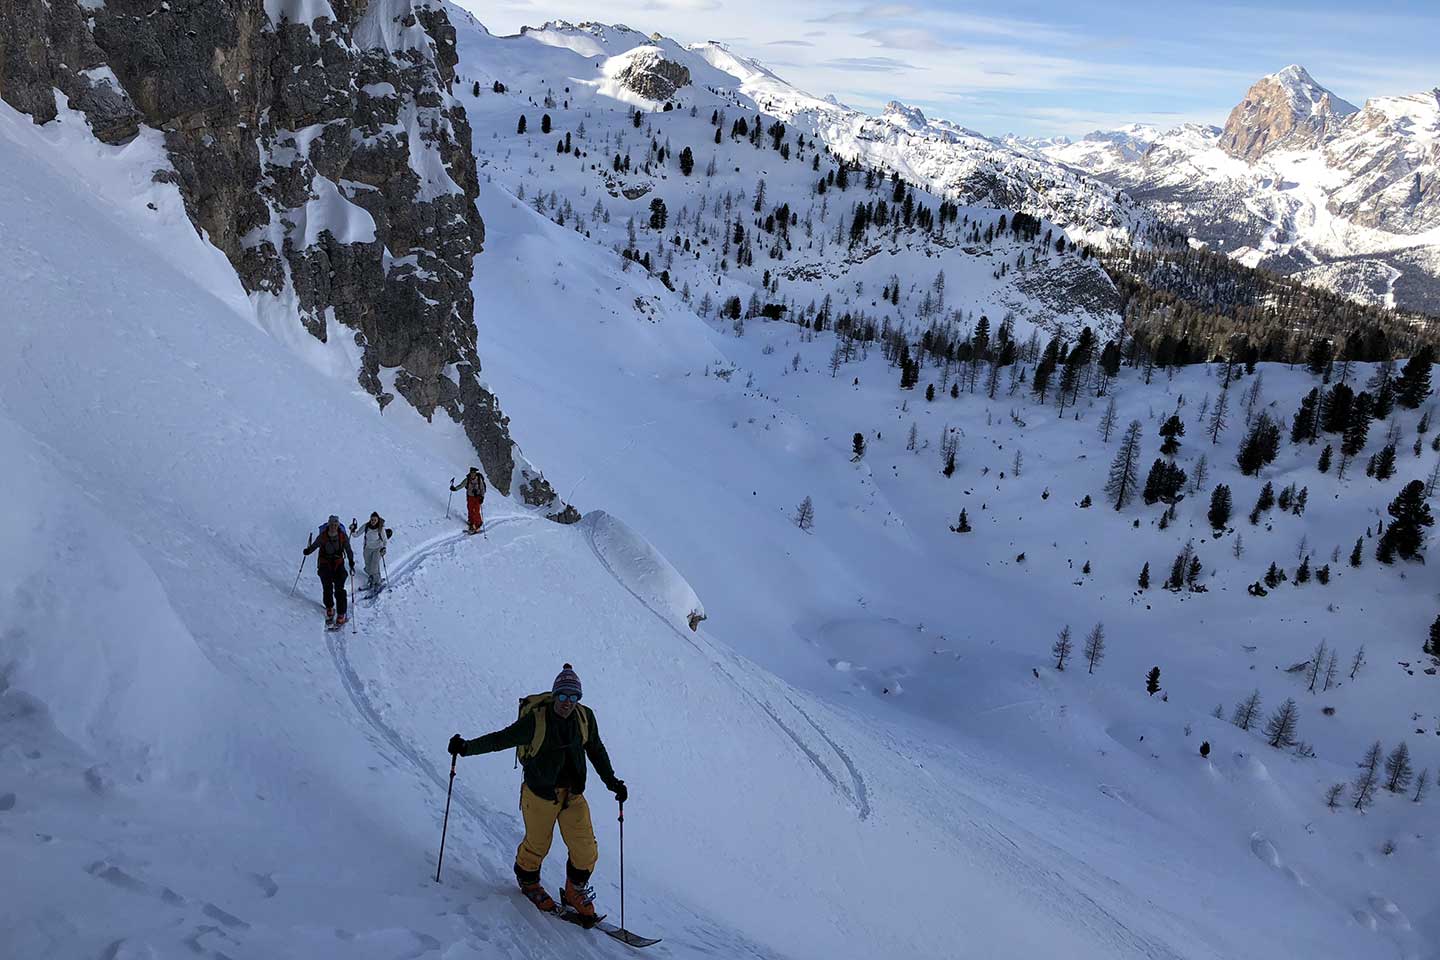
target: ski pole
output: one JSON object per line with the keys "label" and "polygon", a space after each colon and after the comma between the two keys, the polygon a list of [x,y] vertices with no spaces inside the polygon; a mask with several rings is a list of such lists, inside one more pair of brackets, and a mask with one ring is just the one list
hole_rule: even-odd
{"label": "ski pole", "polygon": [[[308,558],[308,554],[303,554],[301,564],[291,591],[290,596],[293,597],[298,586],[298,582],[302,574],[305,563]],[[313,533],[307,540],[307,550],[313,542]]]}
{"label": "ski pole", "polygon": [[436,883],[440,882],[441,870],[447,830],[448,830],[448,814],[455,775],[456,761],[459,755],[453,754],[449,777],[449,786],[447,790],[447,798],[442,829],[442,838],[437,864]]}
{"label": "ski pole", "polygon": [[623,801],[619,805],[619,818],[618,816],[620,842],[619,846],[620,854],[620,877],[621,931],[626,933],[628,943],[628,932],[625,926],[624,863],[624,828]]}
{"label": "ski pole", "polygon": [[384,553],[382,552],[381,556],[383,577],[382,578],[382,586],[388,586],[388,564]]}
{"label": "ski pole", "polygon": [[[356,621],[358,618],[359,603],[357,602],[354,606],[351,617],[352,637],[356,631]],[[356,581],[353,564],[350,565],[350,580],[353,593]]]}
{"label": "ski pole", "polygon": [[446,519],[450,519],[451,505],[453,503],[454,483],[454,478],[452,477],[449,485],[450,487],[450,493],[447,499],[447,504]]}

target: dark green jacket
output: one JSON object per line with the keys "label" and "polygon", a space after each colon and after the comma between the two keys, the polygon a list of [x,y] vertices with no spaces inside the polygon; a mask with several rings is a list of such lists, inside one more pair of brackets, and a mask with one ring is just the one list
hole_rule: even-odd
{"label": "dark green jacket", "polygon": [[[540,749],[524,766],[524,781],[531,791],[543,799],[555,801],[557,782],[568,760],[572,768],[572,793],[583,793],[587,772],[585,760],[587,756],[608,789],[613,791],[618,783],[592,711],[582,704],[576,710],[586,712],[589,726],[589,739],[582,745],[577,712],[566,719],[560,718],[549,704],[540,708],[547,711],[545,737]],[[464,742],[460,756],[471,756],[528,746],[535,735],[535,713],[529,713],[504,729]]]}

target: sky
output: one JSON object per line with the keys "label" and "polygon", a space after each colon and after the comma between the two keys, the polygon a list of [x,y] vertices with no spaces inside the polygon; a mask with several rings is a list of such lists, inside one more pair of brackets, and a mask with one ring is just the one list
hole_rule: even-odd
{"label": "sky", "polygon": [[1440,1],[1337,3],[1166,4],[1152,0],[1014,0],[1005,6],[947,2],[878,3],[805,0],[590,0],[461,0],[493,33],[508,34],[549,19],[619,23],[688,43],[714,39],[764,63],[788,81],[820,97],[830,93],[856,108],[874,112],[894,98],[990,135],[1071,136],[1137,121],[1165,126],[1191,121],[1220,124],[1254,80],[1298,62],[1321,84],[1359,107],[1369,96],[1411,93],[1440,86]]}

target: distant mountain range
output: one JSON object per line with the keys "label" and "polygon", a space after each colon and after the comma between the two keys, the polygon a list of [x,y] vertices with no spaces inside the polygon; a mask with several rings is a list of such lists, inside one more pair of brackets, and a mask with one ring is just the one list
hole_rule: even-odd
{"label": "distant mountain range", "polygon": [[1098,177],[1205,244],[1249,264],[1291,274],[1365,301],[1440,314],[1440,88],[1409,95],[1371,98],[1359,109],[1318,84],[1303,67],[1291,65],[1256,82],[1231,112],[1223,128],[1189,123],[1165,131],[1139,124],[1090,134],[1078,141],[1007,138],[1005,144]]}

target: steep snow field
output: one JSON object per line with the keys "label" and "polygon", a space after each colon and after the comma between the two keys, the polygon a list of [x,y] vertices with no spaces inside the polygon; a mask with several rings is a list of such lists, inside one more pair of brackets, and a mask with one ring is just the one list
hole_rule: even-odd
{"label": "steep snow field", "polygon": [[[0,558],[0,857],[17,867],[0,886],[0,957],[529,957],[614,955],[625,947],[539,916],[512,891],[518,778],[504,755],[460,762],[442,885],[434,882],[449,733],[477,734],[511,720],[516,696],[543,688],[564,659],[575,663],[631,799],[627,813],[627,920],[672,957],[1433,957],[1440,939],[1432,806],[1383,793],[1369,814],[1324,809],[1323,787],[1349,778],[1365,744],[1409,738],[1418,766],[1440,767],[1434,688],[1417,649],[1434,611],[1433,577],[1414,567],[1346,566],[1342,557],[1399,486],[1314,470],[1318,448],[1285,446],[1266,478],[1310,486],[1307,513],[1244,521],[1261,481],[1235,474],[1241,382],[1232,390],[1232,426],[1213,447],[1194,415],[1216,381],[1199,368],[1145,385],[1129,370],[1117,388],[1120,423],[1143,422],[1147,468],[1160,422],[1185,396],[1183,466],[1207,453],[1212,479],[1232,484],[1244,557],[1209,539],[1203,491],[1162,532],[1157,507],[1108,508],[1101,490],[1113,448],[1095,435],[1104,401],[1081,400],[1078,422],[1016,397],[937,396],[901,391],[878,349],[830,374],[831,337],[753,320],[742,338],[708,325],[645,271],[619,272],[613,250],[537,214],[497,177],[481,189],[487,250],[476,262],[477,321],[485,370],[526,453],[588,516],[561,528],[491,494],[488,535],[465,539],[445,517],[445,483],[473,459],[460,432],[394,404],[381,416],[356,384],[339,331],[326,346],[264,330],[222,258],[191,230],[173,187],[150,182],[158,141],[101,147],[71,113],[44,129],[0,105],[0,223],[12,241],[0,263],[13,348],[0,356],[0,435],[10,467]],[[305,535],[330,512],[363,517],[374,508],[395,527],[388,590],[343,633],[322,632],[311,564],[289,596]],[[1315,759],[1300,759],[1209,715],[1256,688],[1269,708],[1294,695]],[[1287,671],[1324,637],[1347,657],[1363,640],[1369,665],[1320,696]],[[1302,534],[1322,563],[1342,548],[1330,587],[1283,585],[1262,600],[1244,592],[1272,559],[1293,571]],[[1066,622],[1080,639],[1103,619],[1110,643],[1097,671],[1051,669],[1049,643]],[[619,912],[613,801],[591,788],[602,857],[596,880],[602,908]],[[1171,557],[1192,536],[1205,566],[1203,595],[1160,591]],[[1310,377],[1262,367],[1274,414],[1289,417]],[[1403,413],[1400,480],[1428,474],[1434,456],[1411,457],[1417,414]],[[475,120],[476,144],[515,130],[510,108]],[[961,431],[957,474],[940,475],[939,440],[947,425]],[[816,505],[811,533],[789,519],[805,495]],[[1146,696],[1142,678],[1157,664],[1165,696]],[[1148,559],[1156,586],[1133,597],[1135,577]],[[849,457],[854,431],[870,441],[863,460]],[[975,532],[948,531],[963,506]],[[545,876],[560,882],[558,844]]]}

